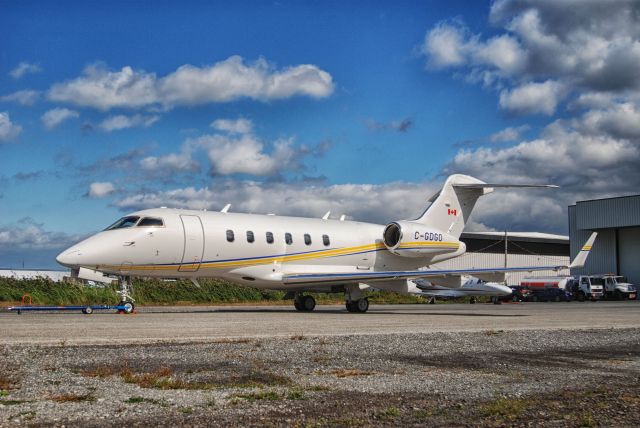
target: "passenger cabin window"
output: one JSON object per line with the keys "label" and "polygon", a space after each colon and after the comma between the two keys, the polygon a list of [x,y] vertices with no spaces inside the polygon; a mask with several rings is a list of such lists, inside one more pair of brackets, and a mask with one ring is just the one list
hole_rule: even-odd
{"label": "passenger cabin window", "polygon": [[132,227],[136,224],[140,217],[136,216],[128,216],[120,219],[104,230],[112,230],[124,228],[128,228]]}
{"label": "passenger cabin window", "polygon": [[312,242],[311,237],[309,234],[304,234],[304,241],[306,245],[311,245]]}
{"label": "passenger cabin window", "polygon": [[252,243],[256,240],[255,239],[253,231],[247,231],[246,234],[247,238],[247,242]]}
{"label": "passenger cabin window", "polygon": [[266,232],[266,242],[270,244],[272,244],[274,241],[274,237],[272,232]]}
{"label": "passenger cabin window", "polygon": [[328,235],[322,235],[323,243],[325,246],[329,246],[330,244],[330,239]]}
{"label": "passenger cabin window", "polygon": [[152,226],[164,226],[163,221],[163,220],[159,218],[155,218],[147,217],[146,218],[142,218],[138,224],[137,225],[138,227],[142,227],[147,226],[147,227]]}
{"label": "passenger cabin window", "polygon": [[291,233],[285,233],[285,240],[286,244],[291,245],[293,241],[292,242],[292,237]]}
{"label": "passenger cabin window", "polygon": [[226,238],[228,242],[233,242],[235,238],[234,239],[234,234],[233,230],[227,230],[226,233]]}

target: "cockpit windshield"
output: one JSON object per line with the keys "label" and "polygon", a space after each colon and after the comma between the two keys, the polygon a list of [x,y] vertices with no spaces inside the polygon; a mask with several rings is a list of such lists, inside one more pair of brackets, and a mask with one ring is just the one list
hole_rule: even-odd
{"label": "cockpit windshield", "polygon": [[140,217],[136,216],[128,216],[120,219],[104,230],[110,230],[133,227],[138,221]]}

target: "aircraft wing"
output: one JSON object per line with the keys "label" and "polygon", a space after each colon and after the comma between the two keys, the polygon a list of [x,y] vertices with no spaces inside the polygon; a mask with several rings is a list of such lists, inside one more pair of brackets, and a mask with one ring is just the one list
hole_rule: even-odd
{"label": "aircraft wing", "polygon": [[500,268],[459,269],[439,270],[433,269],[405,271],[375,271],[355,270],[338,272],[334,271],[321,271],[305,272],[301,270],[305,267],[300,265],[301,271],[284,273],[282,278],[284,283],[291,284],[309,285],[316,284],[327,284],[374,283],[378,281],[389,281],[407,279],[429,279],[446,278],[454,276],[469,275],[489,281],[499,281],[504,278],[505,274],[512,272],[527,272],[557,270],[583,267],[597,235],[594,231],[572,263],[567,266],[557,265],[512,267]]}

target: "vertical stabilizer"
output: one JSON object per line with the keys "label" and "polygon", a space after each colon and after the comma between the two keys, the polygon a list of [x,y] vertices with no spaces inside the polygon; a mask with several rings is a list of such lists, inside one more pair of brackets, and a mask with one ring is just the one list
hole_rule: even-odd
{"label": "vertical stabilizer", "polygon": [[[478,198],[483,195],[492,192],[493,189],[486,187],[481,187],[486,183],[473,177],[459,174],[455,174],[448,177],[448,178],[440,191],[429,199],[430,205],[425,211],[420,218],[414,221],[428,225],[444,232],[454,237],[459,238],[469,218]],[[481,185],[477,187],[460,187],[465,185]]]}

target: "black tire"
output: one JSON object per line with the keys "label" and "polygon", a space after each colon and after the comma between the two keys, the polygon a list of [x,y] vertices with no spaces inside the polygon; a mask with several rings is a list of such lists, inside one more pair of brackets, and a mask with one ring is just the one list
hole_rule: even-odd
{"label": "black tire", "polygon": [[367,298],[364,298],[357,300],[354,305],[357,312],[360,313],[365,313],[367,312],[369,307],[369,303]]}
{"label": "black tire", "polygon": [[475,297],[471,297],[469,302],[470,304],[474,304],[476,303],[476,299]]}
{"label": "black tire", "polygon": [[301,299],[301,304],[302,310],[306,312],[310,312],[314,310],[316,305],[315,299],[311,296],[303,296]]}
{"label": "black tire", "polygon": [[624,299],[622,293],[618,290],[617,289],[614,293],[614,299],[617,300],[622,300]]}
{"label": "black tire", "polygon": [[301,311],[303,310],[299,300],[298,299],[294,299],[294,306],[297,311]]}
{"label": "black tire", "polygon": [[584,292],[579,292],[578,295],[577,300],[581,302],[584,302],[586,300],[586,296],[585,296]]}
{"label": "black tire", "polygon": [[86,307],[81,311],[85,314],[89,315],[93,313],[93,309],[89,306]]}

